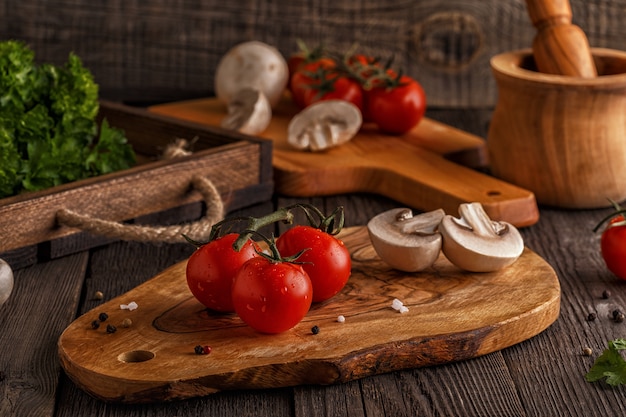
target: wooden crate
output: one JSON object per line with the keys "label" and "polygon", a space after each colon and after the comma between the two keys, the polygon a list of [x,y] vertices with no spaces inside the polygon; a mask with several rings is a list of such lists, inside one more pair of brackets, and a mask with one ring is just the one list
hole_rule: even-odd
{"label": "wooden crate", "polygon": [[[57,225],[57,212],[63,208],[105,220],[145,222],[159,220],[170,224],[197,219],[203,212],[202,196],[192,188],[191,180],[195,175],[209,178],[219,191],[227,210],[233,210],[269,200],[273,192],[272,171],[272,142],[194,123],[155,114],[145,110],[102,100],[99,116],[108,120],[111,125],[124,130],[137,155],[137,164],[130,169],[66,184],[37,192],[27,193],[0,200],[0,256],[8,261],[13,258],[15,264],[27,264],[38,259],[55,257],[111,241],[94,235],[78,242],[71,238],[81,230]],[[168,160],[161,158],[164,148],[177,138],[196,140],[191,155]]]}

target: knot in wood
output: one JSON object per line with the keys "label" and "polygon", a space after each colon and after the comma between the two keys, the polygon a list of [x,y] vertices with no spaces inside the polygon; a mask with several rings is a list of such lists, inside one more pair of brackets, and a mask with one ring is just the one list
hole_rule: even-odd
{"label": "knot in wood", "polygon": [[420,61],[436,69],[451,72],[458,72],[471,64],[483,49],[484,37],[481,26],[474,17],[462,12],[453,11],[449,12],[435,13],[416,25],[413,32],[413,41],[415,53]]}

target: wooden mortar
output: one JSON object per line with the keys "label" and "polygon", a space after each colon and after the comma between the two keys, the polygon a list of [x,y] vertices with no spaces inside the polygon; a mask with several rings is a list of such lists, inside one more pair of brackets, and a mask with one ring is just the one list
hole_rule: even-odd
{"label": "wooden mortar", "polygon": [[591,48],[598,74],[597,78],[582,78],[548,74],[537,72],[531,49],[500,54],[491,59],[491,66],[499,91],[499,96],[488,134],[487,144],[492,171],[495,176],[534,192],[538,203],[565,208],[596,208],[610,206],[609,199],[622,202],[626,197],[626,52],[607,49]]}

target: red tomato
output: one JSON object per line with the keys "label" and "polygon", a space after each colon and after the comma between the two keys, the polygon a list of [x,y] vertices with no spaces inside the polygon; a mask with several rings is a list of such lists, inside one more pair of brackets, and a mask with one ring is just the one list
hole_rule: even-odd
{"label": "red tomato", "polygon": [[298,39],[297,43],[299,48],[298,52],[291,54],[287,60],[290,78],[294,74],[303,66],[308,63],[316,61],[324,57],[325,51],[321,45],[311,49],[302,41]]}
{"label": "red tomato", "polygon": [[601,253],[607,267],[613,274],[622,279],[626,280],[626,222],[623,216],[620,215],[613,218],[603,232],[601,238]]}
{"label": "red tomato", "polygon": [[344,100],[352,103],[360,109],[363,109],[363,92],[360,85],[357,81],[347,77],[334,70],[336,65],[331,59],[322,59],[312,63],[306,64],[292,76],[290,83],[290,88],[294,102],[301,108],[303,108],[318,101],[336,99]]}
{"label": "red tomato", "polygon": [[282,256],[292,256],[303,250],[308,249],[295,261],[300,263],[309,276],[313,286],[313,302],[320,302],[330,298],[338,293],[346,284],[351,273],[351,260],[349,252],[341,240],[319,229],[309,226],[294,226],[279,236],[276,242],[277,247]]}
{"label": "red tomato", "polygon": [[402,134],[407,132],[417,125],[424,115],[426,108],[426,96],[421,86],[418,82],[407,76],[401,76],[398,85],[391,87],[376,86],[367,91],[365,100],[366,106],[365,112],[372,121],[376,123],[381,130],[393,134]]}
{"label": "red tomato", "polygon": [[186,269],[187,284],[194,297],[204,305],[213,310],[221,312],[234,312],[231,293],[234,277],[242,265],[248,260],[259,256],[255,249],[255,244],[250,240],[246,242],[240,252],[235,251],[232,246],[239,235],[235,233],[231,233],[207,243],[196,250],[189,258]]}
{"label": "red tomato", "polygon": [[312,300],[312,288],[310,279],[300,265],[284,262],[274,262],[262,257],[257,257],[245,263],[241,268],[235,278],[232,290],[232,297],[235,311],[244,322],[257,331],[264,333],[273,334],[283,332],[292,328],[299,323],[309,310]]}
{"label": "red tomato", "polygon": [[361,78],[362,81],[365,82],[371,77],[381,71],[384,71],[383,67],[377,58],[370,56],[362,54],[356,54],[351,56],[346,59],[346,63],[351,72],[357,77]]}

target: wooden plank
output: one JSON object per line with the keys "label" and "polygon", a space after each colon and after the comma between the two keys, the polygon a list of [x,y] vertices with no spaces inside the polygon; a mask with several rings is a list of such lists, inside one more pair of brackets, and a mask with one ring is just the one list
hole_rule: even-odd
{"label": "wooden plank", "polygon": [[[5,0],[0,8],[0,17],[5,24],[0,27],[0,39],[19,38],[32,44],[41,62],[64,63],[70,50],[76,52],[93,72],[104,97],[135,102],[173,101],[210,95],[213,91],[213,77],[218,61],[228,48],[239,42],[255,39],[275,45],[285,56],[297,50],[295,39],[300,38],[312,46],[322,42],[339,50],[346,50],[357,43],[364,52],[386,59],[393,56],[396,64],[423,83],[432,107],[476,108],[494,106],[497,93],[489,68],[489,58],[500,52],[530,47],[535,32],[522,1],[422,0],[416,2],[370,0],[356,3],[348,0],[314,3],[281,1],[267,4],[249,0],[233,0],[229,2],[188,0],[170,6],[153,0],[113,7],[84,0],[42,2],[38,0]],[[626,1],[571,0],[574,21],[586,31],[592,46],[622,49],[626,30],[622,23],[626,18]]]}
{"label": "wooden plank", "polygon": [[0,345],[2,349],[0,356],[0,370],[3,375],[0,385],[0,416],[54,416],[57,386],[61,369],[59,365],[56,341],[63,329],[74,319],[80,299],[82,285],[87,269],[88,254],[84,253],[63,258],[56,261],[37,265],[15,271],[15,289],[6,303],[0,307]]}
{"label": "wooden plank", "polygon": [[[273,140],[273,160],[275,187],[277,192],[287,195],[305,197],[357,192],[372,192],[387,196],[410,206],[426,211],[442,208],[448,213],[455,214],[460,203],[481,202],[492,219],[506,221],[518,226],[529,226],[538,220],[538,211],[533,193],[480,172],[447,160],[442,155],[453,153],[458,155],[465,152],[468,163],[482,160],[485,143],[483,139],[441,123],[426,119],[422,120],[414,130],[402,136],[391,136],[382,134],[373,126],[365,125],[350,142],[323,152],[306,152],[294,149],[287,142],[287,125],[297,110],[287,97],[273,113],[271,124],[260,136]],[[215,97],[153,106],[150,111],[214,126],[218,125],[225,114],[224,107]]]}
{"label": "wooden plank", "polygon": [[[558,281],[550,266],[528,249],[514,265],[497,273],[473,274],[460,271],[441,256],[432,269],[420,274],[404,274],[392,270],[377,258],[369,242],[366,228],[347,229],[340,235],[353,255],[352,277],[346,289],[331,300],[313,307],[303,322],[290,331],[277,335],[261,335],[249,328],[235,315],[211,315],[188,291],[184,271],[187,262],[177,264],[131,291],[99,307],[109,313],[109,321],[118,327],[124,317],[132,317],[133,325],[112,334],[90,328],[90,323],[98,316],[98,310],[92,310],[75,321],[59,338],[59,353],[66,372],[81,388],[102,399],[132,403],[160,401],[208,394],[227,389],[267,388],[304,384],[325,384],[348,381],[395,370],[432,365],[467,359],[496,351],[520,342],[541,332],[558,317],[560,294]],[[214,348],[210,356],[194,356],[193,347],[205,340]],[[411,310],[402,316],[390,308],[392,298],[400,298]],[[120,310],[119,306],[136,300],[140,307],[134,312]],[[312,336],[309,330],[314,323],[323,329],[319,336]],[[346,323],[336,323],[338,314],[346,316]]]}
{"label": "wooden plank", "polygon": [[[615,308],[623,310],[626,305],[624,290],[624,281],[617,278],[604,267],[599,248],[600,233],[591,232],[597,221],[610,213],[612,209],[598,210],[574,210],[567,211],[544,208],[538,226],[522,230],[525,242],[552,265],[560,279],[563,296],[562,308],[559,320],[545,332],[538,336],[533,343],[516,346],[502,352],[523,404],[529,415],[544,415],[547,410],[553,410],[552,415],[578,415],[583,414],[591,416],[620,415],[626,413],[626,406],[621,399],[623,394],[622,389],[611,389],[604,383],[589,384],[584,378],[595,360],[606,347],[607,341],[624,337],[624,323],[616,323],[609,317]],[[582,350],[589,346],[594,353],[590,356],[583,355]],[[599,317],[594,321],[587,321],[587,315],[593,312]],[[536,399],[538,385],[542,387],[542,401]],[[602,294],[606,289],[611,294],[609,298],[603,298]],[[581,226],[572,228],[573,224]]]}

